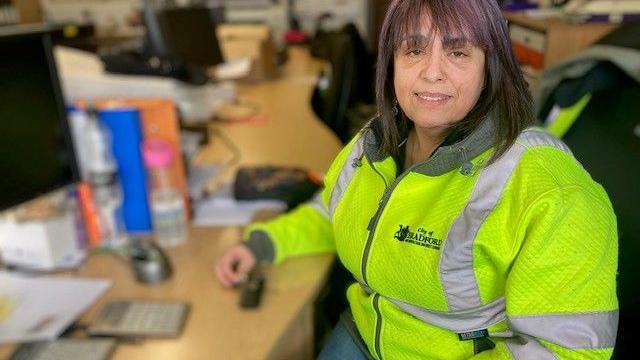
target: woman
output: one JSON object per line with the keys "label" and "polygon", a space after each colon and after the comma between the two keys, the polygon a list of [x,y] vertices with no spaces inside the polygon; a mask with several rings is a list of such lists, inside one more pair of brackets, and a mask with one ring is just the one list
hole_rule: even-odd
{"label": "woman", "polygon": [[275,220],[249,226],[246,243],[230,248],[217,265],[218,278],[227,287],[240,280],[258,259],[279,262],[293,255],[333,251],[358,281],[346,291],[351,310],[343,318],[319,357],[328,359],[377,358],[401,359],[424,358],[464,359],[469,357],[534,359],[611,357],[618,317],[615,284],[617,261],[616,220],[606,193],[595,183],[561,142],[539,129],[527,129],[533,122],[530,96],[511,49],[507,27],[495,0],[397,0],[391,4],[381,31],[376,86],[379,114],[336,158],[325,178],[325,186],[321,198]]}

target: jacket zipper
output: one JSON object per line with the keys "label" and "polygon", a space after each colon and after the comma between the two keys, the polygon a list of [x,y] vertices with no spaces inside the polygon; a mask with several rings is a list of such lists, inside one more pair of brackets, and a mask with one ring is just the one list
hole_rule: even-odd
{"label": "jacket zipper", "polygon": [[373,297],[373,306],[376,313],[375,335],[374,340],[374,349],[378,358],[378,359],[382,360],[380,345],[382,318],[379,307],[379,301],[380,295],[376,292]]}
{"label": "jacket zipper", "polygon": [[[385,185],[385,190],[374,215],[369,222],[367,228],[369,232],[362,258],[361,269],[363,284],[370,288],[368,281],[366,272],[368,259],[376,227],[382,212],[386,206],[395,188],[403,178],[420,164],[417,164],[404,171],[401,175],[392,182],[391,186],[389,186],[386,179],[375,166],[371,161],[370,163],[371,167],[381,178]],[[379,306],[379,301],[380,295],[373,290],[373,307],[376,314],[376,319],[374,339],[374,349],[378,358],[382,359],[380,347],[382,318]],[[460,150],[462,154],[464,164],[461,168],[461,173],[467,177],[471,172],[468,163],[470,164],[467,158],[466,149],[462,148]]]}
{"label": "jacket zipper", "polygon": [[[366,273],[366,269],[370,250],[373,238],[378,221],[395,188],[403,178],[413,170],[414,166],[404,172],[389,186],[385,178],[378,170],[373,163],[369,163],[374,170],[382,179],[385,185],[385,191],[376,211],[374,215],[369,222],[367,229],[369,233],[363,254],[361,268],[363,283],[367,286],[369,286]],[[382,318],[379,307],[379,302],[380,294],[373,292],[373,305],[376,315],[376,321],[374,339],[374,349],[378,358],[382,359],[380,347],[381,335]]]}
{"label": "jacket zipper", "polygon": [[380,177],[383,181],[385,186],[385,190],[374,215],[370,220],[368,224],[367,229],[369,233],[365,246],[363,253],[361,264],[361,270],[363,281],[368,287],[366,275],[366,266],[368,259],[369,254],[374,231],[378,219],[383,209],[386,204],[387,193],[389,192],[389,187],[388,183],[386,179],[375,166],[371,161],[370,164],[373,169]]}
{"label": "jacket zipper", "polygon": [[369,231],[362,258],[361,267],[362,278],[365,285],[369,286],[367,278],[366,269],[371,246],[379,218],[380,218],[382,212],[386,206],[395,188],[404,177],[412,171],[415,166],[410,168],[404,172],[389,186],[383,175],[375,167],[371,162],[371,166],[374,170],[383,180],[385,184],[385,190],[374,215],[370,220],[366,229]]}

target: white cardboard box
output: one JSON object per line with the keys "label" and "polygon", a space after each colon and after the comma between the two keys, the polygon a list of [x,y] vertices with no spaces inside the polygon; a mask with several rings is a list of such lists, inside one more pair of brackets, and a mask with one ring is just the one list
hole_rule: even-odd
{"label": "white cardboard box", "polygon": [[69,211],[66,213],[46,220],[30,221],[17,221],[8,217],[0,220],[0,255],[4,264],[37,270],[48,271],[70,264],[77,263],[82,256],[77,243],[77,232],[73,214]]}

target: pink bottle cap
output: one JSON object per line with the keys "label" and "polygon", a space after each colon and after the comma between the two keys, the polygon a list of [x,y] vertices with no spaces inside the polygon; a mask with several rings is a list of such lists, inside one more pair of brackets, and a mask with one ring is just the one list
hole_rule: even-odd
{"label": "pink bottle cap", "polygon": [[142,145],[142,150],[144,161],[147,167],[154,168],[171,166],[173,159],[173,152],[171,144],[165,140],[157,139],[150,139],[144,141]]}

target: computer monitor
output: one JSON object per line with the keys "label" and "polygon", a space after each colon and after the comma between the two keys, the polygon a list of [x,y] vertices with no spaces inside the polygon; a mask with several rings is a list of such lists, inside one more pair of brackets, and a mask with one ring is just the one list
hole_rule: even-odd
{"label": "computer monitor", "polygon": [[29,26],[13,26],[0,29],[0,211],[69,185],[78,181],[78,173],[62,94],[58,78],[51,45],[50,28]]}
{"label": "computer monitor", "polygon": [[168,55],[190,64],[204,66],[213,66],[222,63],[223,59],[216,33],[216,25],[224,21],[224,8],[220,7],[212,8],[199,6],[197,7],[178,7],[161,10],[157,14],[166,49]]}

